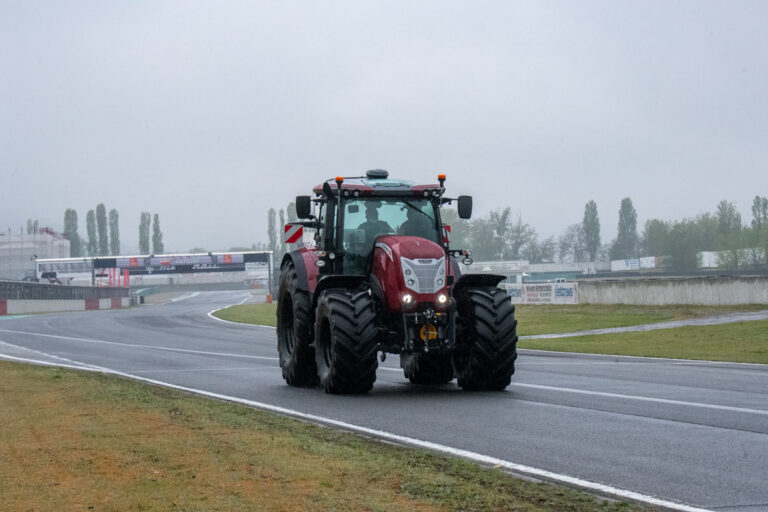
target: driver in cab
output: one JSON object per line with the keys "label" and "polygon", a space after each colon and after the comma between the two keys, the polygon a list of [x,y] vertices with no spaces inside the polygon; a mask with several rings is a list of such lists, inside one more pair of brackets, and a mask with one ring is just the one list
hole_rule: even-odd
{"label": "driver in cab", "polygon": [[372,246],[374,239],[381,234],[389,234],[394,233],[394,229],[385,221],[379,220],[378,215],[378,209],[374,206],[366,206],[366,221],[360,224],[357,229],[365,231],[365,243],[366,247]]}
{"label": "driver in cab", "polygon": [[424,213],[417,209],[409,207],[407,210],[407,220],[400,225],[397,231],[398,235],[414,236],[431,239],[430,234],[433,230],[430,224],[430,220]]}

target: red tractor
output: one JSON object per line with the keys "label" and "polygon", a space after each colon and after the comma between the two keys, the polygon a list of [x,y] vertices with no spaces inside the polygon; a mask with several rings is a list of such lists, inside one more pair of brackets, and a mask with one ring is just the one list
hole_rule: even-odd
{"label": "red tractor", "polygon": [[460,274],[457,258],[463,257],[466,264],[472,263],[467,251],[450,250],[439,207],[456,201],[459,218],[467,219],[471,217],[472,197],[463,195],[454,200],[444,196],[445,175],[438,175],[439,184],[418,185],[389,177],[386,170],[369,170],[364,177],[330,179],[313,189],[314,196],[297,196],[296,201],[298,224],[315,229],[314,246],[289,252],[282,260],[277,306],[278,351],[283,377],[290,386],[321,386],[329,393],[368,393],[376,378],[378,352],[398,354],[405,376],[415,384],[444,384],[455,378],[464,390],[502,390],[509,384],[518,352],[514,308],[505,292],[497,287],[503,275]]}

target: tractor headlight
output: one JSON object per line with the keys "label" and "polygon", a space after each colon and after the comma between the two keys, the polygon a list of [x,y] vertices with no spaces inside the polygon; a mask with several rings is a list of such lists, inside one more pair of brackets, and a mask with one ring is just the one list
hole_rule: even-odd
{"label": "tractor headlight", "polygon": [[444,294],[440,294],[437,299],[440,304],[444,304],[446,303],[448,299],[446,295]]}
{"label": "tractor headlight", "polygon": [[413,297],[411,294],[407,294],[407,293],[403,295],[402,299],[403,303],[407,305],[412,303],[413,301]]}

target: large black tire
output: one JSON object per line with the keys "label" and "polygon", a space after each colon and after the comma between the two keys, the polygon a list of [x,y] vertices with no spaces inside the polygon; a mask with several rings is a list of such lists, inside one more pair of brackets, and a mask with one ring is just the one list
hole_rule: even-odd
{"label": "large black tire", "polygon": [[505,291],[497,288],[472,288],[463,290],[458,298],[457,336],[454,363],[459,386],[466,390],[502,390],[508,386],[515,369],[514,363],[517,357],[516,345],[517,343],[515,309]]}
{"label": "large black tire", "polygon": [[454,377],[454,371],[452,357],[451,353],[435,352],[427,353],[405,354],[400,354],[400,364],[403,369],[405,377],[415,384],[444,384],[450,382]]}
{"label": "large black tire", "polygon": [[308,292],[298,289],[298,277],[293,263],[289,263],[284,266],[281,274],[277,302],[277,331],[279,359],[283,377],[288,384],[294,386],[317,386],[318,380],[314,349],[312,345],[312,327],[313,321],[310,309],[311,300]]}
{"label": "large black tire", "polygon": [[330,290],[322,293],[317,305],[315,331],[316,364],[321,385],[327,393],[340,394],[365,393],[371,389],[376,378],[377,360],[377,329],[375,325],[376,315],[373,300],[367,292],[352,292],[344,290]]}

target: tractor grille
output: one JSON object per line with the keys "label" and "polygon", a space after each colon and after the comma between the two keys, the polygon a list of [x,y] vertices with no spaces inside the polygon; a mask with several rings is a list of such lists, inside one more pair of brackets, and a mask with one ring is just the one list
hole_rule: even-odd
{"label": "tractor grille", "polygon": [[445,257],[434,259],[416,259],[412,260],[407,258],[401,257],[401,264],[403,272],[403,277],[407,288],[417,293],[427,294],[436,292],[443,287],[445,278]]}

